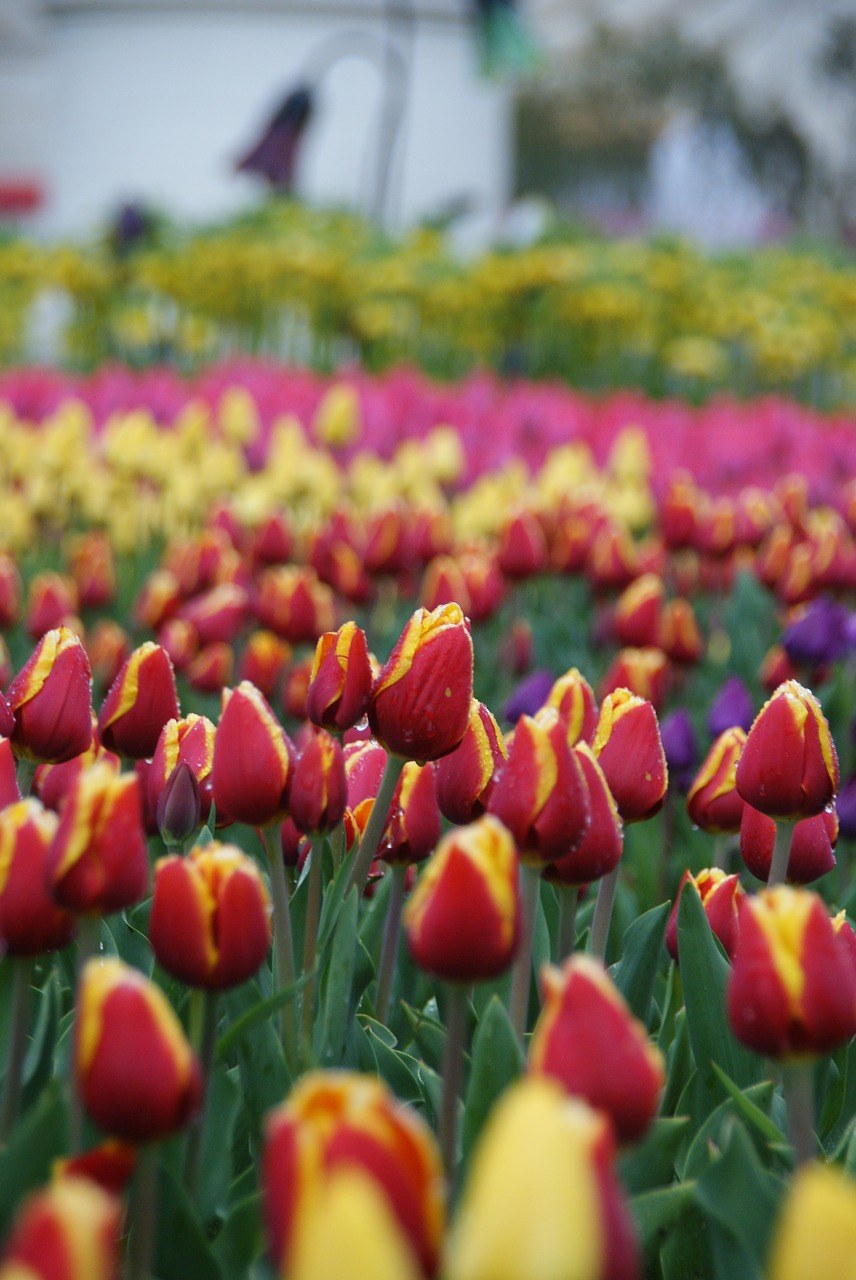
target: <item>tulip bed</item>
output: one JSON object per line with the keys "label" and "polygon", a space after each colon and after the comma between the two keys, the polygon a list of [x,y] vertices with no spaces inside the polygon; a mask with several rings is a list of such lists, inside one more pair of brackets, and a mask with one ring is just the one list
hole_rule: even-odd
{"label": "tulip bed", "polygon": [[856,552],[856,434],[852,423],[780,399],[691,407],[625,394],[594,402],[563,388],[480,378],[442,389],[411,372],[337,378],[254,364],[216,367],[188,382],[162,370],[76,379],[36,370],[0,378],[2,534],[0,557],[0,1042],[0,1280],[108,1280],[119,1268],[132,1279],[631,1280],[635,1277],[847,1277],[856,1259],[856,944],[854,691]]}

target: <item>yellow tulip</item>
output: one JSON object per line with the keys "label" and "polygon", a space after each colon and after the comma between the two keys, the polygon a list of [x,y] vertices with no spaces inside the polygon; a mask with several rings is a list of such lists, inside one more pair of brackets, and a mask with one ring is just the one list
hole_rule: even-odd
{"label": "yellow tulip", "polygon": [[813,1162],[803,1167],[796,1175],[785,1202],[772,1247],[767,1280],[856,1280],[856,1182],[838,1170]]}

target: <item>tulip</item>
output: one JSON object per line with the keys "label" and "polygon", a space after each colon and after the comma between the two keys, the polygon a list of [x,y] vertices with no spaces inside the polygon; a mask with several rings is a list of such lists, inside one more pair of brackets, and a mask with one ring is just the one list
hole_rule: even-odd
{"label": "tulip", "polygon": [[735,779],[738,762],[746,741],[746,735],[740,727],[734,727],[724,731],[712,745],[689,790],[687,797],[687,810],[691,820],[695,825],[711,833],[734,833],[739,830],[745,803],[736,788]]}
{"label": "tulip", "polygon": [[61,762],[81,754],[89,748],[92,737],[91,678],[88,658],[78,638],[64,626],[45,634],[8,689],[7,700],[16,718],[12,741],[18,755],[32,761]]}
{"label": "tulip", "polygon": [[147,800],[152,811],[157,812],[164,791],[180,765],[186,766],[196,783],[199,801],[199,822],[207,821],[211,805],[215,726],[207,717],[190,713],[187,717],[167,721],[160,733],[147,777]]}
{"label": "tulip", "polygon": [[33,791],[47,808],[59,813],[69,791],[80,776],[96,764],[107,764],[117,775],[121,770],[121,762],[118,756],[105,750],[98,740],[97,733],[97,722],[93,715],[93,736],[91,746],[80,755],[58,764],[45,764],[37,766],[33,779]]}
{"label": "tulip", "polygon": [[524,509],[511,516],[500,531],[497,559],[501,571],[508,578],[518,580],[534,576],[544,571],[549,563],[549,553],[542,526],[533,512]]}
{"label": "tulip", "polygon": [[656,1115],[665,1079],[663,1056],[649,1041],[645,1028],[632,1014],[599,961],[580,954],[569,959],[561,970],[548,965],[542,972],[543,1008],[532,1037],[529,1052],[529,1073],[555,1078],[569,1095],[581,1098],[610,1117],[619,1141],[625,1143],[641,1139]]}
{"label": "tulip", "polygon": [[69,563],[75,586],[77,599],[82,607],[96,609],[103,608],[112,603],[116,596],[116,571],[112,545],[106,534],[94,530],[78,538],[72,547],[69,556]]}
{"label": "tulip", "polygon": [[48,849],[56,832],[59,819],[36,799],[28,798],[0,809],[0,950],[12,956],[33,956],[65,947],[74,934],[74,917],[54,901],[47,891],[45,877]]}
{"label": "tulip", "polygon": [[238,671],[240,681],[250,681],[269,700],[273,698],[278,684],[287,666],[292,654],[291,646],[270,631],[256,630],[248,638],[240,659]]}
{"label": "tulip", "polygon": [[543,707],[555,684],[553,674],[545,669],[539,669],[524,678],[514,689],[504,705],[502,712],[503,719],[515,725],[522,715],[533,716]]}
{"label": "tulip", "polygon": [[177,672],[185,672],[199,652],[199,638],[195,628],[190,622],[180,617],[171,617],[157,631],[157,641],[166,653]]}
{"label": "tulip", "polygon": [[178,616],[194,628],[200,645],[205,646],[217,643],[231,645],[243,626],[248,612],[248,599],[245,589],[235,583],[225,582],[192,599],[182,606]]}
{"label": "tulip", "polygon": [[27,1199],[17,1214],[0,1260],[0,1277],[5,1280],[113,1280],[119,1271],[119,1249],[122,1226],[122,1206],[120,1200],[107,1192],[86,1177],[70,1176],[59,1178]]}
{"label": "tulip", "polygon": [[251,549],[252,559],[260,563],[270,565],[285,565],[291,557],[294,539],[289,520],[284,512],[279,511],[271,514],[258,525],[253,534]]}
{"label": "tulip", "polygon": [[727,729],[736,726],[748,732],[754,717],[753,703],[746,685],[735,675],[726,679],[708,711],[707,723],[708,729],[713,737],[717,737]]}
{"label": "tulip", "polygon": [[651,703],[625,689],[617,689],[604,699],[592,748],[615,799],[621,818],[626,822],[642,821],[652,816],[662,807],[668,783],[668,772],[655,711]]}
{"label": "tulip", "polygon": [[622,649],[614,659],[599,686],[601,698],[625,688],[639,697],[650,701],[655,708],[660,706],[664,699],[669,679],[669,666],[667,657],[660,649]]}
{"label": "tulip", "polygon": [[334,625],[335,606],[332,591],[307,567],[280,566],[264,570],[258,577],[255,610],[260,624],[291,644],[314,642]]}
{"label": "tulip", "polygon": [[372,674],[365,634],[353,621],[344,624],[338,631],[323,634],[318,641],[312,667],[307,698],[307,712],[313,723],[330,731],[343,731],[358,723],[366,713],[371,692]]}
{"label": "tulip", "polygon": [[115,958],[88,961],[82,972],[74,1044],[76,1078],[84,1106],[94,1121],[106,1132],[133,1144],[152,1142],[182,1128],[199,1104],[201,1088],[199,1067],[176,1016],[162,991],[136,970]]}
{"label": "tulip", "polygon": [[837,1168],[813,1162],[800,1169],[791,1183],[775,1230],[766,1274],[770,1280],[854,1280],[856,1273],[856,1182]]}
{"label": "tulip", "polygon": [[5,553],[0,553],[0,630],[6,630],[14,626],[18,619],[20,611],[22,585],[17,566],[13,558]]}
{"label": "tulip", "polygon": [[[838,835],[838,823],[834,808],[828,808],[821,813],[794,823],[785,875],[786,881],[802,885],[810,883],[831,871],[836,865],[834,850]],[[776,839],[776,821],[746,804],[743,809],[740,831],[740,853],[746,866],[753,875],[765,882],[769,880]]]}
{"label": "tulip", "polygon": [[837,789],[839,777],[837,757],[827,722],[814,695],[794,681],[786,681],[762,708],[752,725],[737,768],[736,787],[742,798],[755,808],[775,818],[794,819],[819,813],[830,803]]}
{"label": "tulip", "polygon": [[167,848],[181,847],[199,828],[202,822],[202,806],[199,785],[190,766],[182,761],[172,772],[160,794],[155,810],[155,816],[158,830]]}
{"label": "tulip", "polygon": [[121,626],[111,619],[100,619],[93,629],[85,645],[95,683],[101,688],[107,688],[115,679],[131,651],[127,634]]}
{"label": "tulip", "polygon": [[843,839],[852,840],[856,839],[856,774],[840,789],[836,798],[835,805],[840,827],[840,833]]}
{"label": "tulip", "polygon": [[600,593],[624,589],[638,573],[640,567],[637,553],[632,539],[624,528],[604,521],[593,537],[589,550],[586,571],[594,590]]}
{"label": "tulip", "polygon": [[292,766],[293,748],[266,700],[257,689],[246,681],[234,688],[223,691],[221,716],[215,732],[212,772],[213,797],[218,813],[255,827],[267,826],[285,813]]}
{"label": "tulip", "polygon": [[473,650],[469,627],[459,606],[452,604],[443,606],[431,613],[423,609],[417,610],[405,628],[373,685],[369,707],[369,718],[375,737],[391,753],[421,762],[437,759],[450,752],[461,742],[468,723],[473,681]]}
{"label": "tulip", "polygon": [[278,1274],[290,1274],[305,1245],[300,1239],[307,1212],[332,1179],[344,1171],[362,1174],[369,1180],[414,1254],[420,1275],[429,1277],[435,1274],[444,1223],[443,1182],[439,1158],[431,1133],[417,1113],[400,1103],[379,1078],[343,1071],[315,1072],[304,1075],[285,1102],[267,1116],[262,1169],[262,1183],[270,1254]]}
{"label": "tulip", "polygon": [[5,737],[0,737],[0,810],[21,800],[21,794],[17,779],[15,757],[10,740]]}
{"label": "tulip", "polygon": [[660,620],[658,636],[656,642],[673,663],[688,665],[698,662],[703,652],[703,642],[692,607],[686,599],[677,598],[670,601],[664,606]]}
{"label": "tulip", "polygon": [[172,856],[160,859],[155,866],[154,891],[149,931],[151,945],[159,964],[169,973],[189,985],[210,990],[223,990],[249,980],[266,958],[271,939],[269,895],[254,861],[234,846],[213,842],[193,849],[186,857]]}
{"label": "tulip", "polygon": [[451,1280],[546,1280],[634,1280],[641,1273],[632,1223],[612,1166],[613,1142],[609,1120],[577,1099],[566,1098],[555,1081],[532,1077],[511,1086],[499,1101],[479,1139],[448,1248],[444,1274]]}
{"label": "tulip", "polygon": [[463,571],[454,557],[449,555],[441,555],[431,560],[425,571],[419,597],[422,604],[429,612],[443,605],[457,602],[464,612],[468,612],[470,605],[469,593]]}
{"label": "tulip", "polygon": [[666,929],[665,941],[670,954],[675,961],[679,961],[677,923],[680,900],[687,884],[691,883],[699,893],[711,930],[722,945],[729,958],[733,959],[737,943],[739,920],[739,905],[745,893],[736,875],[727,875],[721,868],[709,868],[692,875],[689,870],[685,871],[678,889]]}
{"label": "tulip", "polygon": [[453,823],[464,824],[471,821],[485,811],[491,795],[495,773],[507,758],[508,753],[499,726],[489,709],[474,698],[471,703],[467,728],[459,746],[436,764],[437,803],[443,816]]}
{"label": "tulip", "polygon": [[106,1191],[118,1197],[123,1194],[133,1174],[137,1161],[137,1150],[132,1146],[114,1139],[107,1139],[84,1152],[55,1161],[53,1168],[53,1178],[83,1177]]}
{"label": "tulip", "polygon": [[566,727],[568,743],[572,747],[579,741],[591,743],[596,729],[598,713],[595,697],[590,685],[576,668],[571,668],[553,683],[544,701],[544,705],[555,708]]}
{"label": "tulip", "polygon": [[810,892],[781,885],[742,900],[739,915],[739,936],[728,992],[728,1011],[735,1037],[755,1051],[778,1059],[828,1053],[856,1034],[856,975],[846,942],[835,930],[822,900]]}
{"label": "tulip", "polygon": [[364,1280],[420,1280],[421,1272],[408,1239],[374,1182],[361,1170],[344,1167],[330,1175],[308,1206],[295,1246],[293,1263],[289,1270],[290,1280],[328,1280],[345,1275],[359,1276]]}
{"label": "tulip", "polygon": [[846,629],[848,614],[844,606],[825,597],[821,597],[808,605],[794,618],[790,620],[782,635],[782,646],[792,662],[812,667],[839,660],[847,651]]}
{"label": "tulip", "polygon": [[612,618],[612,626],[618,643],[623,647],[645,648],[657,645],[660,625],[660,616],[664,600],[664,590],[661,578],[655,574],[643,574],[624,590],[616,603]]}
{"label": "tulip", "polygon": [[30,583],[28,604],[25,625],[31,639],[38,640],[50,630],[66,625],[76,615],[79,603],[76,589],[72,580],[56,572],[45,572],[35,576]]}
{"label": "tulip", "polygon": [[182,592],[177,576],[169,569],[157,569],[151,573],[145,581],[136,602],[134,611],[137,623],[142,626],[155,631],[177,612],[182,600]]}
{"label": "tulip", "polygon": [[285,714],[295,720],[302,721],[308,719],[308,693],[311,675],[312,662],[308,658],[293,665],[287,672],[282,693],[282,706]]}
{"label": "tulip", "polygon": [[688,713],[684,708],[680,708],[664,718],[660,726],[661,738],[671,782],[677,790],[686,791],[691,783],[694,771],[698,761],[698,754],[692,722]]}
{"label": "tulip", "polygon": [[52,894],[59,905],[77,915],[105,915],[136,903],[144,896],[148,880],[148,856],[142,817],[140,782],[135,774],[117,774],[107,762],[94,765],[79,775],[69,790],[46,859],[46,876]]}
{"label": "tulip", "polygon": [[131,653],[108,691],[99,715],[99,732],[103,746],[119,755],[133,759],[150,758],[154,753],[161,730],[167,721],[179,715],[178,702],[172,665],[165,651],[154,642],[147,642]]}
{"label": "tulip", "polygon": [[795,681],[799,675],[798,668],[792,663],[783,647],[779,644],[774,644],[767,652],[763,659],[758,673],[760,682],[764,689],[771,694],[788,681]]}
{"label": "tulip", "polygon": [[401,504],[380,511],[370,516],[367,522],[363,558],[366,569],[370,575],[395,575],[409,570],[413,563],[413,547],[410,531],[409,511]]}
{"label": "tulip", "polygon": [[486,552],[478,550],[470,550],[457,556],[458,564],[464,575],[469,596],[469,616],[474,623],[485,621],[497,612],[504,598],[505,588],[503,576],[494,557]]}
{"label": "tulip", "polygon": [[211,694],[220,692],[231,681],[234,664],[234,654],[230,644],[223,642],[215,642],[204,646],[188,663],[185,674],[189,685],[195,690],[204,694]]}
{"label": "tulip", "polygon": [[340,743],[322,730],[309,738],[295,760],[289,795],[289,812],[298,829],[307,833],[330,831],[337,826],[343,816],[347,795],[347,788],[344,758]]}

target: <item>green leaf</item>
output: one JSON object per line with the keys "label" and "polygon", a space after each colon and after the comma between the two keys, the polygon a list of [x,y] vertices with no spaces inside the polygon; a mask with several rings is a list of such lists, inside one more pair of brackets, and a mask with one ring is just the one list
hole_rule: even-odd
{"label": "green leaf", "polygon": [[621,959],[612,969],[611,976],[635,1016],[648,1026],[654,985],[664,950],[664,939],[665,929],[671,907],[669,903],[664,903],[643,913],[630,925],[624,936]]}
{"label": "green leaf", "polygon": [[[696,1205],[692,1203],[680,1216],[669,1231],[662,1245],[659,1261],[663,1280],[709,1280],[715,1274],[708,1225],[704,1216]],[[651,1268],[652,1275],[657,1273]]]}
{"label": "green leaf", "polygon": [[238,1201],[231,1209],[213,1246],[213,1252],[224,1280],[245,1280],[252,1263],[263,1250],[263,1235],[261,1205],[261,1194],[257,1192]]}
{"label": "green leaf", "polygon": [[271,996],[256,1003],[234,1020],[229,1029],[218,1038],[215,1057],[218,1062],[226,1060],[243,1039],[255,1028],[262,1024],[267,1024],[275,1013],[283,1006],[296,998],[307,984],[311,975],[302,975],[300,979]]}
{"label": "green leaf", "polygon": [[158,1280],[186,1280],[192,1276],[194,1280],[221,1280],[221,1272],[214,1255],[202,1231],[195,1211],[182,1185],[168,1169],[161,1165],[158,1172],[158,1215],[155,1270]]}
{"label": "green leaf", "polygon": [[375,1057],[378,1073],[402,1102],[419,1105],[423,1100],[423,1090],[419,1077],[419,1064],[418,1060],[389,1046],[377,1032],[373,1024],[364,1029]]}
{"label": "green leaf", "polygon": [[741,1047],[732,1035],[726,1011],[725,994],[730,969],[713,936],[698,892],[689,883],[681,896],[678,918],[678,941],[688,1030],[696,1067],[713,1097],[721,1096],[722,1087],[712,1066],[716,1062],[740,1088],[759,1080],[762,1070],[762,1061]]}
{"label": "green leaf", "polygon": [[[768,1141],[776,1143],[785,1143],[787,1139],[780,1129],[766,1113],[752,1101],[748,1094],[740,1089],[716,1063],[713,1063],[714,1071],[732,1098],[740,1115],[749,1123]],[[772,1100],[772,1088],[769,1093]]]}
{"label": "green leaf", "polygon": [[5,1238],[14,1212],[22,1198],[31,1190],[48,1181],[53,1162],[68,1152],[69,1134],[67,1105],[59,1083],[54,1081],[48,1084],[35,1104],[17,1125],[7,1145],[0,1153],[0,1238]]}
{"label": "green leaf", "polygon": [[339,1066],[345,1059],[347,1037],[352,1017],[352,988],[356,958],[357,926],[359,906],[358,890],[355,886],[346,896],[339,916],[322,995],[320,1015],[316,1022],[316,1056],[323,1066]]}
{"label": "green leaf", "polygon": [[424,1060],[434,1069],[438,1069],[442,1066],[443,1049],[445,1038],[445,1032],[441,1023],[407,1004],[401,1001],[402,1009],[411,1028],[413,1041],[419,1050]]}
{"label": "green leaf", "polygon": [[629,1194],[639,1194],[670,1183],[674,1177],[675,1159],[689,1125],[689,1117],[658,1117],[642,1141],[622,1154],[619,1161],[619,1170],[622,1183]]}
{"label": "green leaf", "polygon": [[465,1160],[471,1150],[484,1122],[496,1099],[510,1083],[520,1075],[524,1066],[524,1055],[504,1005],[494,995],[479,1023],[473,1040],[470,1078],[466,1096],[462,1136],[462,1147]]}
{"label": "green leaf", "polygon": [[[679,1172],[682,1177],[698,1177],[707,1169],[727,1140],[732,1125],[737,1121],[738,1109],[735,1099],[729,1096],[712,1110],[703,1122],[697,1125],[685,1159],[679,1162]],[[774,1090],[771,1082],[767,1081],[746,1088],[745,1099],[762,1111],[771,1104]]]}
{"label": "green leaf", "polygon": [[831,1153],[839,1145],[856,1113],[856,1041],[852,1041],[849,1045],[838,1051],[835,1056],[839,1071],[839,1079],[827,1089],[820,1114],[819,1130],[827,1153]]}
{"label": "green leaf", "polygon": [[638,1229],[640,1244],[646,1256],[650,1256],[662,1243],[667,1233],[692,1204],[696,1185],[690,1181],[647,1192],[633,1197],[630,1202],[632,1213]]}
{"label": "green leaf", "polygon": [[36,1099],[44,1086],[54,1073],[55,1055],[59,1030],[61,1006],[61,991],[59,978],[56,972],[52,970],[46,984],[39,993],[39,1007],[35,1025],[25,1058],[23,1076],[25,1084],[24,1097],[25,1106]]}
{"label": "green leaf", "polygon": [[[748,1276],[760,1276],[781,1194],[781,1186],[761,1164],[745,1128],[739,1119],[733,1117],[728,1124],[726,1142],[721,1155],[697,1181],[695,1195],[698,1204],[717,1230],[736,1242],[740,1252],[747,1258],[739,1273]],[[714,1252],[718,1253],[717,1242],[714,1237]],[[739,1274],[729,1270],[729,1275]]]}
{"label": "green leaf", "polygon": [[206,1096],[198,1194],[197,1199],[200,1217],[204,1222],[212,1215],[226,1195],[231,1181],[231,1160],[232,1136],[241,1101],[241,1090],[238,1072],[215,1066],[210,1075]]}

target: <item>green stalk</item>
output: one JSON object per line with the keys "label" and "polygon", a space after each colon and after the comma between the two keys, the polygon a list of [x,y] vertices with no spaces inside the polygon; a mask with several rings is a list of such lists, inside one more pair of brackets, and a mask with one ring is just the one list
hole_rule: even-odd
{"label": "green stalk", "polygon": [[442,1087],[439,1120],[439,1143],[443,1164],[449,1183],[453,1184],[457,1153],[459,1105],[462,1085],[468,1011],[468,986],[456,983],[446,983],[447,1005],[446,1032],[442,1064]]}
{"label": "green stalk", "polygon": [[191,1008],[191,1044],[198,1057],[201,1068],[204,1088],[202,1105],[190,1125],[185,1156],[184,1179],[188,1195],[193,1201],[197,1190],[206,1111],[219,1022],[218,992],[209,990],[193,990],[191,997],[193,1002]]}
{"label": "green stalk", "polygon": [[[268,861],[273,903],[274,963],[274,990],[280,991],[293,985],[295,981],[294,950],[286,874],[280,846],[278,824],[274,823],[261,833]],[[280,1007],[280,1033],[285,1062],[293,1077],[296,1070],[297,1022],[294,1002],[291,998]]]}
{"label": "green stalk", "polygon": [[322,860],[323,840],[316,835],[312,837],[309,869],[303,959],[303,977],[307,979],[302,998],[301,1021],[301,1031],[304,1054],[308,1053],[313,1025],[315,982],[314,977],[309,977],[314,967],[316,957],[321,904],[322,882]]}
{"label": "green stalk", "polygon": [[509,1010],[510,1020],[522,1045],[527,1026],[532,966],[532,953],[535,923],[540,892],[541,869],[520,864],[521,921],[521,935],[519,949],[513,966]]}
{"label": "green stalk", "polygon": [[558,884],[559,914],[557,944],[557,960],[561,962],[573,953],[576,935],[575,930],[577,908],[579,896],[579,888]]}
{"label": "green stalk", "polygon": [[592,924],[591,947],[593,954],[603,961],[605,960],[614,901],[620,870],[620,862],[611,873],[601,878],[598,888],[598,892]]}
{"label": "green stalk", "polygon": [[28,797],[31,792],[34,775],[38,766],[38,762],[20,756],[17,762],[16,775],[19,791],[22,798]]}
{"label": "green stalk", "polygon": [[355,886],[361,896],[365,887],[373,860],[377,852],[387,821],[393,797],[406,761],[399,757],[389,754],[379,788],[361,841],[356,852],[346,892]]}
{"label": "green stalk", "polygon": [[795,823],[776,820],[776,832],[774,846],[767,883],[768,888],[785,883],[789,861],[792,837]]}
{"label": "green stalk", "polygon": [[786,1103],[788,1138],[794,1154],[794,1165],[796,1169],[814,1159],[817,1153],[817,1143],[814,1130],[815,1119],[814,1098],[814,1062],[797,1062],[784,1066],[783,1071],[783,1089]]}
{"label": "green stalk", "polygon": [[392,878],[391,891],[388,903],[378,976],[375,1006],[375,1015],[380,1023],[386,1023],[388,1013],[398,951],[407,871],[407,864],[396,864],[391,866],[389,874]]}
{"label": "green stalk", "polygon": [[0,1113],[0,1144],[4,1144],[9,1138],[18,1117],[23,1089],[23,1070],[29,1035],[29,1028],[32,997],[32,980],[36,961],[29,957],[17,957],[11,960],[13,967],[12,1009],[7,1066],[3,1092],[2,1109]]}
{"label": "green stalk", "polygon": [[714,851],[713,864],[714,867],[723,871],[727,871],[730,860],[730,844],[731,838],[728,833],[718,833],[714,838],[713,853]]}
{"label": "green stalk", "polygon": [[130,1208],[130,1232],[128,1248],[127,1280],[150,1280],[153,1274],[157,1218],[157,1145],[151,1144],[139,1148],[134,1185]]}

